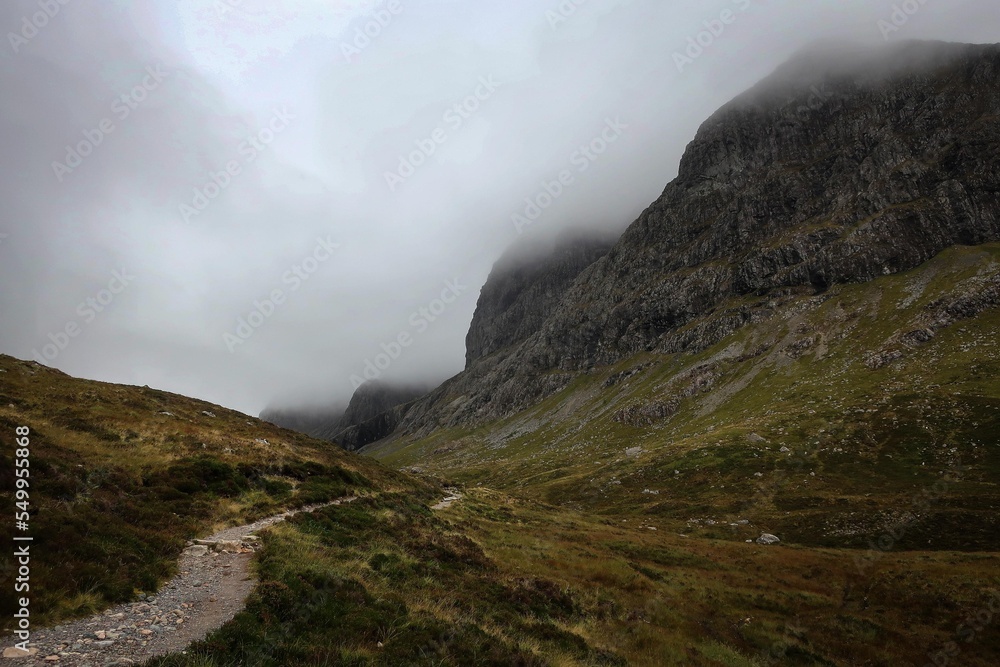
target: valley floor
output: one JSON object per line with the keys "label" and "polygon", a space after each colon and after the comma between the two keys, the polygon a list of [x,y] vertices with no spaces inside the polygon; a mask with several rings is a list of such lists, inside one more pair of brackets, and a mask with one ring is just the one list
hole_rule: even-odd
{"label": "valley floor", "polygon": [[[561,389],[527,408],[489,421],[462,418],[509,386],[492,387],[488,393],[454,382],[438,396],[429,426],[375,443],[364,451],[388,465],[439,477],[466,490],[454,513],[485,552],[510,571],[550,577],[582,599],[583,616],[562,622],[564,628],[633,664],[658,665],[991,665],[1000,664],[1000,448],[1000,243],[952,248],[914,270],[865,283],[767,296],[752,295],[705,315],[722,320],[746,305],[758,316],[710,347],[675,353],[642,352],[617,364],[551,378]],[[780,536],[777,546],[757,545],[762,532]]]}
{"label": "valley floor", "polygon": [[948,663],[987,667],[1000,655],[1000,600],[997,596],[1000,554],[904,551],[866,560],[858,550],[815,549],[690,537],[643,522],[601,519],[480,488],[467,488],[460,500],[436,512],[403,496],[371,497],[290,520],[267,534],[259,559],[261,581],[243,614],[186,653],[152,662],[155,667],[245,665],[690,665],[743,667],[769,665],[893,666],[930,664],[949,651],[960,657]]}

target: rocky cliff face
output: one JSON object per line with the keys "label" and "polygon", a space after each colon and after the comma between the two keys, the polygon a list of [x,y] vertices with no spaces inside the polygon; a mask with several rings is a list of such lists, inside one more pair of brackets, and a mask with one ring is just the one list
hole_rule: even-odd
{"label": "rocky cliff face", "polygon": [[551,252],[528,254],[522,247],[512,247],[496,264],[481,292],[474,318],[466,339],[467,367],[477,360],[504,350],[524,341],[540,330],[546,319],[557,306],[580,273],[609,251],[614,242],[601,238],[584,236],[560,238]]}
{"label": "rocky cliff face", "polygon": [[756,304],[731,300],[792,290],[824,290],[836,283],[860,282],[910,269],[954,244],[977,244],[1000,238],[998,191],[1000,184],[1000,48],[915,43],[854,57],[842,64],[825,52],[805,54],[716,113],[702,127],[681,161],[679,176],[627,231],[611,253],[584,273],[519,358],[522,366],[544,369],[581,370],[646,350],[670,352],[710,345],[760,313]]}
{"label": "rocky cliff face", "polygon": [[[644,352],[673,352],[706,348],[745,325],[771,317],[782,299],[796,294],[822,292],[834,284],[860,282],[914,268],[951,246],[978,244],[1000,239],[1000,47],[915,42],[873,50],[854,49],[850,55],[824,48],[804,52],[760,84],[723,107],[704,124],[686,150],[677,177],[607,253],[583,270],[559,299],[530,282],[530,274],[483,289],[488,298],[470,332],[467,370],[412,406],[400,422],[399,432],[423,435],[441,426],[474,423],[513,414],[562,388],[579,373]],[[546,306],[532,309],[532,298]],[[539,327],[536,316],[548,313]],[[505,353],[485,356],[505,346]]]}
{"label": "rocky cliff face", "polygon": [[374,416],[359,423],[353,424],[337,433],[333,440],[343,448],[349,451],[355,451],[367,445],[378,441],[391,435],[397,428],[411,407],[411,403],[401,403],[379,413]]}
{"label": "rocky cliff face", "polygon": [[337,431],[329,439],[352,451],[389,435],[399,423],[399,418],[404,412],[400,408],[427,392],[427,387],[396,386],[378,381],[370,381],[359,387],[354,394],[348,407],[338,425]]}
{"label": "rocky cliff face", "polygon": [[[381,415],[389,413],[393,408],[405,404],[426,393],[427,387],[398,386],[383,382],[367,382],[356,390],[346,409],[333,406],[329,410],[319,409],[268,409],[261,414],[261,418],[277,425],[304,433],[313,437],[338,443],[349,449],[354,449],[373,441],[371,433],[381,433],[383,437],[392,431],[370,426],[364,428],[360,427],[373,420],[377,423],[386,423],[384,419],[380,422],[377,418]],[[398,421],[391,423],[394,428]]]}
{"label": "rocky cliff face", "polygon": [[426,393],[427,387],[398,386],[379,381],[371,381],[362,385],[356,390],[342,419],[343,428],[363,423],[398,405],[406,403]]}

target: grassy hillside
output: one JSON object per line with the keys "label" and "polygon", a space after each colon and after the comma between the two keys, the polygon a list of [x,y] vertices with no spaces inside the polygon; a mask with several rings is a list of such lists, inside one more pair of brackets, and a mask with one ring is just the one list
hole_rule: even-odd
{"label": "grassy hillside", "polygon": [[[223,525],[244,523],[288,508],[326,501],[347,494],[426,489],[417,482],[323,443],[221,407],[160,391],[79,380],[37,364],[0,355],[0,434],[5,445],[0,452],[0,488],[11,497],[11,520],[3,524],[5,535],[13,529],[14,440],[17,427],[30,428],[31,511],[33,611],[39,624],[87,614],[153,589],[173,573],[177,557],[187,539],[212,532]],[[13,596],[0,596],[0,617],[6,630],[13,613]]]}
{"label": "grassy hillside", "polygon": [[[915,271],[859,285],[838,286],[818,295],[793,293],[758,299],[763,317],[712,348],[696,354],[638,356],[615,367],[595,369],[537,407],[481,428],[441,431],[424,440],[399,440],[378,444],[368,452],[393,466],[415,466],[466,484],[482,484],[562,506],[659,521],[677,531],[721,539],[747,539],[765,529],[794,544],[858,548],[914,506],[919,517],[895,546],[905,548],[1000,550],[1000,342],[1000,245],[954,248]],[[926,508],[912,497],[936,486],[941,491]]]}
{"label": "grassy hillside", "polygon": [[[218,527],[349,494],[358,501],[297,516],[267,532],[253,565],[261,579],[244,613],[186,653],[153,661],[154,667],[254,665],[702,665],[709,666],[926,664],[944,650],[970,666],[996,664],[1000,651],[1000,560],[996,519],[998,467],[997,312],[990,292],[1000,271],[1000,246],[953,249],[917,271],[815,295],[791,293],[762,304],[769,315],[698,355],[635,358],[614,368],[596,369],[534,409],[479,429],[439,433],[429,440],[383,443],[375,453],[394,466],[416,466],[435,475],[394,472],[377,462],[219,407],[150,389],[87,382],[28,362],[0,356],[0,434],[27,425],[32,429],[34,611],[38,624],[89,613],[153,589],[171,574],[184,541]],[[446,510],[430,509],[454,485],[462,486],[463,498]],[[11,448],[3,449],[1,487],[13,488]],[[766,547],[753,542],[764,530],[779,535],[782,544]]]}
{"label": "grassy hillside", "polygon": [[[953,248],[917,270],[859,285],[836,286],[819,295],[792,292],[757,299],[762,316],[713,348],[694,354],[638,356],[614,367],[594,369],[539,406],[483,427],[436,432],[432,437],[381,442],[367,452],[391,465],[428,471],[470,488],[497,488],[520,499],[599,517],[609,525],[638,529],[617,546],[588,529],[574,539],[543,529],[529,531],[530,566],[576,578],[589,570],[612,591],[648,586],[660,597],[659,584],[687,578],[687,595],[662,597],[675,625],[653,631],[652,653],[624,649],[638,664],[695,664],[694,653],[726,665],[759,664],[763,645],[781,641],[781,624],[813,628],[789,639],[799,658],[782,658],[781,664],[897,664],[925,661],[958,633],[969,640],[958,645],[963,664],[995,664],[1000,655],[996,632],[972,632],[963,619],[977,613],[993,622],[989,602],[1000,584],[1000,347],[1000,245]],[[765,532],[779,535],[783,544],[763,553],[747,543]],[[740,616],[759,630],[742,634]],[[660,663],[652,655],[671,646]],[[588,552],[585,566],[574,558]],[[648,530],[647,546],[637,536]]]}

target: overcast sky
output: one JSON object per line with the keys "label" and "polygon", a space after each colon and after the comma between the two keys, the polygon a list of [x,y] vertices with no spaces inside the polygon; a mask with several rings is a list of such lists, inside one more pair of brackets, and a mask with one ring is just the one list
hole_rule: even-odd
{"label": "overcast sky", "polygon": [[[154,386],[256,414],[271,402],[323,402],[347,398],[369,359],[384,366],[383,377],[400,381],[440,381],[463,369],[465,336],[481,288],[495,259],[519,237],[512,215],[536,217],[519,231],[530,239],[570,227],[622,228],[650,203],[673,177],[684,147],[707,116],[804,46],[818,39],[1000,41],[996,0],[930,0],[910,16],[896,11],[892,1],[614,0],[558,0],[392,0],[5,0],[0,9],[0,312],[0,351],[87,378]],[[678,57],[705,29],[702,52],[678,65]],[[390,363],[377,356],[401,338],[408,343]],[[547,205],[535,215],[525,198]]]}

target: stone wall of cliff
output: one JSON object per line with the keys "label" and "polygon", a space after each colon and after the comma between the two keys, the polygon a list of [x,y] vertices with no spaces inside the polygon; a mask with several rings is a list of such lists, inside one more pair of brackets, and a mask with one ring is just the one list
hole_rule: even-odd
{"label": "stone wall of cliff", "polygon": [[[704,123],[682,158],[678,176],[627,230],[611,251],[584,268],[557,300],[540,287],[519,283],[507,302],[503,284],[483,290],[498,304],[483,311],[484,319],[472,326],[468,369],[407,409],[397,431],[423,435],[439,427],[482,422],[522,410],[567,385],[578,373],[646,351],[669,352],[704,349],[750,322],[768,318],[784,294],[822,292],[834,284],[860,282],[914,268],[951,246],[1000,240],[1000,47],[915,42],[855,52],[849,57],[820,49],[802,53],[766,80],[725,106]],[[544,303],[545,319],[527,339],[515,325],[510,340],[503,339],[504,323],[517,320],[520,312],[540,312]],[[500,304],[508,303],[518,309],[507,319]],[[505,345],[503,354],[489,354]]]}

